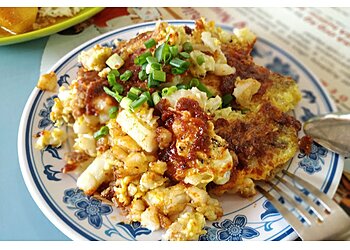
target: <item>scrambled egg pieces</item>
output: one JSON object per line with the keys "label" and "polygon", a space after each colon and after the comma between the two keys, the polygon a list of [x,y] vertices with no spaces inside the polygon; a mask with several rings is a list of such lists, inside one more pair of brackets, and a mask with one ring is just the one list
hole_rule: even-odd
{"label": "scrambled egg pieces", "polygon": [[42,131],[37,135],[38,139],[35,144],[35,148],[41,150],[45,148],[50,145],[54,147],[58,147],[62,145],[63,142],[67,139],[67,135],[65,131],[63,129],[55,128],[51,131],[45,130]]}
{"label": "scrambled egg pieces", "polygon": [[103,70],[106,66],[106,60],[110,57],[112,53],[112,49],[108,47],[103,47],[99,45],[95,45],[92,49],[85,51],[82,52],[78,57],[78,61],[81,62],[84,67],[88,70],[92,70],[99,71]]}
{"label": "scrambled egg pieces", "polygon": [[53,91],[56,89],[57,85],[57,77],[55,73],[53,72],[49,72],[51,73],[41,75],[37,84],[37,87],[42,90]]}
{"label": "scrambled egg pieces", "polygon": [[[272,124],[264,115],[269,113],[267,109],[261,116],[262,104],[271,105],[280,112],[285,112],[293,108],[300,99],[298,89],[293,81],[273,75],[279,81],[273,81],[264,94],[260,93],[262,82],[250,77],[241,79],[236,69],[226,55],[223,45],[242,48],[242,53],[251,49],[257,37],[247,29],[237,29],[231,34],[202,19],[196,21],[196,28],[190,31],[182,26],[172,26],[165,23],[158,23],[154,31],[144,32],[129,41],[120,42],[115,50],[98,45],[80,53],[78,60],[82,65],[77,77],[69,86],[60,86],[58,96],[54,101],[50,116],[55,125],[54,130],[41,132],[35,145],[37,149],[44,149],[47,145],[60,146],[68,136],[60,127],[67,124],[74,130],[74,139],[73,152],[81,156],[79,161],[71,158],[69,163],[77,168],[84,168],[77,180],[77,186],[90,196],[98,192],[101,196],[111,201],[126,212],[126,222],[137,221],[151,230],[165,229],[164,240],[196,240],[205,233],[203,229],[207,220],[212,221],[219,220],[223,215],[223,210],[218,200],[210,196],[208,192],[209,188],[218,194],[228,191],[239,192],[248,196],[254,193],[255,167],[241,170],[237,169],[241,155],[236,155],[235,138],[230,135],[236,131],[230,131],[224,125],[216,127],[216,122],[220,119],[225,119],[240,129],[240,125],[253,121],[260,126]],[[140,73],[136,79],[133,75],[138,68],[124,68],[135,66],[130,62],[137,62],[140,51],[144,51],[144,43],[151,38],[155,40],[157,49],[166,42],[171,46],[176,46],[177,53],[183,51],[186,42],[190,42],[194,48],[181,55],[187,57],[188,71],[182,75],[171,74],[166,85],[189,84],[186,89],[177,88],[173,93],[161,94],[157,105],[152,105],[149,99],[136,107],[131,107],[130,100],[125,97],[126,88],[129,92],[130,86],[145,89],[151,79],[141,80]],[[294,128],[284,128],[275,122],[273,131],[281,131],[278,138],[281,146],[280,158],[272,159],[280,165],[295,152],[295,142],[288,144],[288,138],[295,136]],[[248,115],[231,108],[223,108],[223,98],[209,92],[222,93],[219,85],[225,81],[234,86],[229,94],[240,108],[249,110]],[[37,87],[51,91],[56,81],[55,76],[51,73],[41,77]],[[210,86],[197,85],[193,86],[187,81],[189,76],[202,79],[211,78],[220,83]],[[260,156],[248,161],[249,167],[263,159],[266,165],[256,171],[273,170],[275,166],[270,166],[265,156]],[[132,75],[127,83],[120,77],[111,81],[111,74],[118,69]],[[150,62],[144,70],[150,76],[153,69]],[[114,88],[119,85],[123,87],[118,92]],[[111,89],[112,94],[107,94],[106,87]],[[160,90],[155,87],[148,94]]]}
{"label": "scrambled egg pieces", "polygon": [[205,225],[205,220],[204,216],[200,213],[196,212],[187,212],[182,214],[178,217],[178,218],[169,228],[166,232],[164,238],[167,240],[175,240],[179,241],[192,240],[196,240],[200,237],[199,236],[205,233],[205,229],[204,231],[203,228]]}

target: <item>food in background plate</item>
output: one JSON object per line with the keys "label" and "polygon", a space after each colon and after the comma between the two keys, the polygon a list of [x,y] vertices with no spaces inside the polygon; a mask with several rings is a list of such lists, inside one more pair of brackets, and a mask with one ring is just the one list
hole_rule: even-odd
{"label": "food in background plate", "polygon": [[20,34],[31,31],[41,29],[67,19],[79,13],[83,8],[79,7],[0,7],[0,36],[7,36]]}
{"label": "food in background plate", "polygon": [[137,221],[151,230],[165,229],[164,240],[196,240],[204,231],[205,220],[213,221],[220,219],[224,211],[214,195],[222,195],[227,192],[234,193],[247,197],[255,195],[254,181],[270,178],[298,151],[298,133],[302,124],[287,113],[295,107],[301,98],[297,85],[290,77],[282,76],[254,63],[250,53],[256,40],[255,35],[247,29],[234,29],[232,34],[202,19],[196,21],[194,29],[184,26],[173,26],[160,21],[152,31],[146,31],[127,41],[117,42],[116,49],[99,45],[82,52],[78,58],[81,65],[76,78],[70,85],[61,87],[49,117],[55,124],[56,129],[38,134],[37,149],[43,149],[48,145],[60,146],[67,136],[60,127],[67,125],[73,127],[75,144],[65,158],[67,163],[62,172],[75,171],[78,175],[77,186],[90,196],[96,194],[112,202],[126,213],[126,222]]}

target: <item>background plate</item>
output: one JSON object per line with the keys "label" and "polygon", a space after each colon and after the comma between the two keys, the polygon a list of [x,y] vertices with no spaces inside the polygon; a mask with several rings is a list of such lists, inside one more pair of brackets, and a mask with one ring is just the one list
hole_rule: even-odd
{"label": "background plate", "polygon": [[104,9],[101,7],[96,7],[94,8],[86,8],[84,9],[76,15],[68,19],[50,26],[37,30],[21,34],[11,36],[1,37],[0,35],[0,46],[3,45],[13,44],[31,40],[50,35],[58,32],[68,28],[84,21],[93,16],[99,12]]}
{"label": "background plate", "polygon": [[[72,239],[102,240],[160,240],[162,231],[152,232],[146,228],[141,227],[139,223],[123,224],[123,217],[116,208],[85,195],[76,188],[76,176],[69,174],[63,174],[59,171],[64,165],[63,157],[70,147],[69,141],[59,148],[48,147],[43,151],[34,150],[33,135],[45,129],[51,129],[53,125],[48,117],[56,94],[34,89],[23,112],[18,137],[18,151],[22,174],[32,196],[45,215],[63,232]],[[258,194],[250,199],[244,199],[235,195],[226,195],[220,198],[224,211],[224,215],[220,221],[207,223],[207,234],[201,236],[199,240],[292,240],[297,237],[293,230],[271,204],[262,195]],[[302,99],[293,113],[299,120],[304,121],[315,115],[335,111],[335,106],[322,86],[310,72],[299,62],[286,52],[272,43],[260,38],[257,42],[253,51],[256,62],[267,67],[273,71],[293,77],[297,81],[302,94]],[[308,157],[298,152],[288,165],[288,170],[308,180],[329,195],[333,196],[339,182],[343,168],[343,158],[336,154],[314,143],[311,153]],[[105,34],[85,43],[62,58],[52,69],[58,75],[58,86],[67,85],[75,78],[78,67],[77,57],[80,52],[98,44],[112,47],[114,39],[129,39],[133,37],[141,30],[154,28],[155,22],[131,26]],[[193,26],[193,21],[167,21],[174,25],[184,25]],[[227,31],[233,28],[222,26]]]}

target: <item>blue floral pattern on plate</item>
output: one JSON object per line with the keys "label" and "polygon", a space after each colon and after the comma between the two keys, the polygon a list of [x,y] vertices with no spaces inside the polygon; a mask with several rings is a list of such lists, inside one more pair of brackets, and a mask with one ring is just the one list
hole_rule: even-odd
{"label": "blue floral pattern on plate", "polygon": [[41,118],[39,121],[38,127],[41,129],[44,129],[51,125],[53,125],[53,123],[50,118],[50,115],[52,107],[54,104],[54,98],[58,97],[56,96],[58,95],[54,95],[46,99],[46,103],[43,104],[43,108],[39,111],[39,114],[38,114]]}
{"label": "blue floral pattern on plate", "polygon": [[218,232],[218,237],[220,240],[231,241],[241,241],[243,237],[244,238],[249,239],[259,236],[259,232],[252,228],[246,226],[247,221],[247,217],[243,215],[236,215],[233,220],[226,219],[222,222],[220,224],[221,228]]}
{"label": "blue floral pattern on plate", "polygon": [[201,241],[217,240],[222,241],[242,241],[243,238],[250,239],[259,236],[259,232],[251,227],[246,226],[247,222],[247,217],[243,215],[237,215],[232,219],[234,220],[226,219],[220,223],[216,222],[213,223],[214,228],[205,227],[205,230],[207,230],[207,235],[201,235],[200,238]]}
{"label": "blue floral pattern on plate", "polygon": [[52,157],[58,159],[62,159],[59,154],[58,152],[61,147],[54,147],[50,145],[49,145],[43,150],[46,152],[50,153]]}
{"label": "blue floral pattern on plate", "polygon": [[274,72],[279,73],[283,75],[292,77],[297,83],[299,80],[299,75],[292,69],[290,64],[288,63],[283,63],[283,61],[278,57],[274,57],[273,62],[266,65],[267,68]]}
{"label": "blue floral pattern on plate", "polygon": [[310,109],[305,107],[301,107],[304,113],[301,117],[301,120],[304,122],[314,117],[315,115]]}
{"label": "blue floral pattern on plate", "polygon": [[48,180],[53,181],[59,181],[62,179],[57,178],[56,175],[60,173],[61,173],[61,171],[57,171],[53,169],[53,166],[49,164],[50,165],[45,165],[44,168],[44,174],[47,176]]}
{"label": "blue floral pattern on plate", "polygon": [[324,165],[324,158],[327,156],[328,150],[316,143],[312,143],[311,154],[307,155],[303,153],[299,153],[298,156],[299,159],[302,159],[298,164],[300,168],[301,168],[306,172],[311,175],[322,170],[322,165]]}
{"label": "blue floral pattern on plate", "polygon": [[50,164],[46,164],[44,161],[45,157],[45,153],[48,152],[54,160],[55,159],[62,160],[58,152],[62,148],[61,146],[57,147],[53,147],[50,144],[41,151],[42,158],[42,163],[44,167],[43,173],[45,174],[48,180],[53,181],[61,181],[61,179],[56,177],[56,175],[61,173],[61,169],[57,170],[55,169],[56,167]]}
{"label": "blue floral pattern on plate", "polygon": [[264,220],[270,217],[272,217],[278,215],[279,215],[279,213],[275,207],[274,207],[270,201],[265,201],[263,204],[263,208],[265,209],[265,213],[264,211],[260,216],[261,220]]}
{"label": "blue floral pattern on plate", "polygon": [[[260,234],[259,230],[263,229],[263,231],[267,232],[273,230],[273,224],[281,220],[282,216],[278,212],[271,203],[270,201],[266,200],[262,205],[265,210],[260,216],[261,220],[262,221],[248,222],[246,216],[241,214],[236,215],[233,219],[226,219],[221,222],[216,222],[212,223],[212,227],[205,226],[207,227],[203,228],[206,230],[206,234],[200,236],[200,241],[241,241],[244,239],[251,239],[259,236]],[[247,226],[247,224],[255,226]],[[270,221],[266,219],[271,218]]]}
{"label": "blue floral pattern on plate", "polygon": [[302,98],[306,100],[309,100],[309,103],[312,104],[316,103],[316,97],[312,91],[306,90],[301,90],[301,91],[303,94]]}
{"label": "blue floral pattern on plate", "polygon": [[69,74],[64,74],[62,75],[61,75],[58,81],[58,85],[61,86],[64,84],[70,85],[69,84],[69,80],[67,80],[71,77],[70,76]]}
{"label": "blue floral pattern on plate", "polygon": [[[121,237],[127,240],[136,240],[137,237],[141,235],[146,235],[151,233],[151,230],[141,226],[140,222],[133,222],[129,224],[122,222],[120,222],[115,225],[112,224],[108,218],[108,215],[112,213],[113,209],[110,205],[106,204],[95,198],[90,196],[86,196],[83,191],[77,188],[72,188],[64,191],[63,202],[67,204],[69,209],[75,211],[74,214],[79,220],[83,220],[87,219],[89,224],[95,228],[95,229],[99,229],[103,226],[105,230],[105,234],[111,237],[114,235]],[[103,223],[103,217],[105,217],[107,221],[110,225]]]}
{"label": "blue floral pattern on plate", "polygon": [[132,239],[136,239],[137,236],[144,235],[149,235],[152,231],[144,227],[142,227],[140,222],[132,222],[131,224],[123,223],[125,222],[120,222],[116,224],[115,227],[109,229],[105,231],[106,235],[111,236],[114,234],[119,235],[120,235],[120,231],[117,229],[119,228],[121,229],[128,234],[131,238]]}
{"label": "blue floral pattern on plate", "polygon": [[[63,202],[72,206],[74,206],[76,202],[82,199],[86,198],[86,196],[83,191],[77,188],[72,188],[64,191]],[[70,207],[68,208],[72,208],[74,207]]]}
{"label": "blue floral pattern on plate", "polygon": [[101,201],[95,198],[90,197],[87,199],[82,199],[75,203],[75,207],[79,209],[75,212],[75,216],[76,216],[81,220],[88,218],[88,223],[98,229],[101,228],[102,224],[102,215],[106,215],[111,213],[112,212],[112,208],[110,205],[102,204]]}
{"label": "blue floral pattern on plate", "polygon": [[81,190],[73,189],[68,189],[70,190],[65,190],[64,195],[63,201],[71,205],[70,209],[76,210],[75,215],[79,220],[83,220],[88,219],[89,224],[93,226],[93,227],[97,229],[101,228],[103,221],[102,216],[112,213],[112,208],[110,205],[102,203],[101,201],[93,197],[85,196]]}

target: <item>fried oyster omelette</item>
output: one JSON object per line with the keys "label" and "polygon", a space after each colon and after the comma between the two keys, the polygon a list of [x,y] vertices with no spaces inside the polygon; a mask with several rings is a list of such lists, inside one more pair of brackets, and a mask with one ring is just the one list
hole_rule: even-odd
{"label": "fried oyster omelette", "polygon": [[[112,202],[124,213],[126,222],[137,221],[151,230],[165,229],[164,240],[196,240],[205,232],[203,228],[207,220],[218,220],[223,214],[223,209],[215,197],[228,193],[235,193],[247,197],[255,195],[254,181],[271,178],[298,151],[298,132],[301,128],[301,123],[287,113],[296,106],[301,96],[296,84],[290,77],[282,76],[254,63],[251,52],[257,37],[246,28],[236,29],[231,34],[202,19],[196,21],[193,29],[186,26],[173,26],[160,21],[152,31],[145,31],[128,41],[116,42],[116,48],[97,45],[81,53],[78,58],[81,65],[76,78],[70,85],[61,87],[50,115],[51,120],[55,122],[55,128],[51,131],[42,131],[37,137],[36,147],[43,150],[47,145],[60,146],[68,136],[61,127],[65,125],[71,126],[74,132],[74,147],[65,155],[66,165],[61,171],[65,173],[72,171],[79,174],[77,186],[89,195],[97,195]],[[42,75],[37,86],[45,90],[55,90],[57,80],[54,73]]]}

